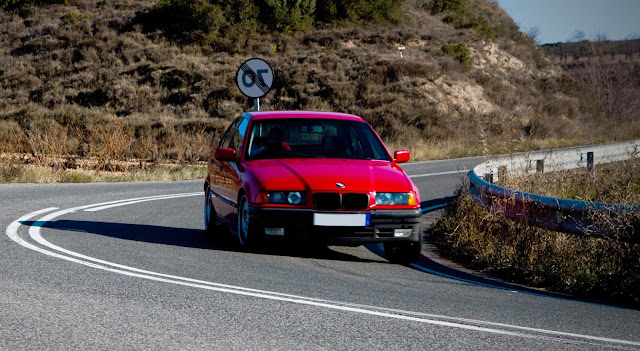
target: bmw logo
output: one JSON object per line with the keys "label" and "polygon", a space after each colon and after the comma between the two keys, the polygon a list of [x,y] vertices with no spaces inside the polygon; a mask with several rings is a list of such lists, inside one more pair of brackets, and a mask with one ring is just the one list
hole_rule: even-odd
{"label": "bmw logo", "polygon": [[339,188],[345,188],[345,184],[343,183],[336,183],[336,186]]}

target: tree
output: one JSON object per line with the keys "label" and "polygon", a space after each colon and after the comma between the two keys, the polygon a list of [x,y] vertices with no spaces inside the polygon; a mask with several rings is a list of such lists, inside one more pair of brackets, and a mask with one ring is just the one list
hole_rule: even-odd
{"label": "tree", "polygon": [[536,44],[536,45],[540,45],[539,38],[540,33],[540,29],[538,26],[534,26],[534,27],[529,28],[526,33]]}
{"label": "tree", "polygon": [[287,32],[290,31],[296,31],[309,29],[313,24],[313,15],[316,9],[316,0],[264,0],[260,9],[260,16],[263,22],[269,29]]}
{"label": "tree", "polygon": [[367,21],[376,20],[380,21],[384,20],[394,22],[399,21],[401,16],[401,0],[317,0],[315,17],[317,21],[329,23],[344,20],[356,21],[363,20]]}
{"label": "tree", "polygon": [[217,31],[225,22],[225,16],[220,6],[214,5],[207,0],[161,0],[146,14],[141,15],[139,20],[147,30],[162,29],[169,37],[179,37],[186,33],[191,33],[197,31],[208,33]]}
{"label": "tree", "polygon": [[640,76],[638,73],[637,66],[633,62],[625,63],[626,62],[616,63],[606,59],[608,42],[604,41],[596,41],[594,42],[589,42],[587,47],[589,59],[585,62],[583,67],[577,70],[576,73],[580,79],[594,91],[599,106],[604,110],[610,114],[613,119],[622,120],[636,116],[640,110]]}

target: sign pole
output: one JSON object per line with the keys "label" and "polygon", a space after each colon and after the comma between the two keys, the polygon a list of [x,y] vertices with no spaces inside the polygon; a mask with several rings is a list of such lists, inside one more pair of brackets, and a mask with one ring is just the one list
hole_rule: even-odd
{"label": "sign pole", "polygon": [[259,98],[255,98],[254,101],[254,111],[260,111],[260,103]]}

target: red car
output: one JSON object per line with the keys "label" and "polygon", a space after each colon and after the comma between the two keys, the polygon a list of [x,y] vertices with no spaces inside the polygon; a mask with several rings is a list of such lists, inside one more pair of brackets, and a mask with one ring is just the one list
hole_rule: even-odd
{"label": "red car", "polygon": [[328,244],[357,245],[367,243],[383,243],[386,257],[392,262],[407,263],[415,261],[420,255],[422,236],[420,201],[418,190],[398,164],[410,160],[409,150],[397,150],[392,157],[377,134],[369,124],[358,116],[338,113],[287,111],[283,112],[249,112],[236,119],[225,132],[212,154],[204,187],[206,200],[204,209],[205,227],[209,233],[217,232],[220,223],[228,225],[235,234],[241,246],[248,246],[262,239],[272,237],[318,241]]}

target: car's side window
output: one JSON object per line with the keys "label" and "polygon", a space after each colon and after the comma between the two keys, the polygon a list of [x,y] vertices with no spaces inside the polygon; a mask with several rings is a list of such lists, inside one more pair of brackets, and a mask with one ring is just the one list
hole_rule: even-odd
{"label": "car's side window", "polygon": [[231,148],[235,149],[237,155],[239,155],[243,140],[246,133],[247,129],[249,123],[247,118],[244,118],[240,123],[232,139],[230,147]]}
{"label": "car's side window", "polygon": [[232,137],[235,133],[237,129],[237,125],[238,125],[242,118],[243,117],[238,117],[229,127],[226,131],[221,139],[219,146],[221,148],[231,148]]}

